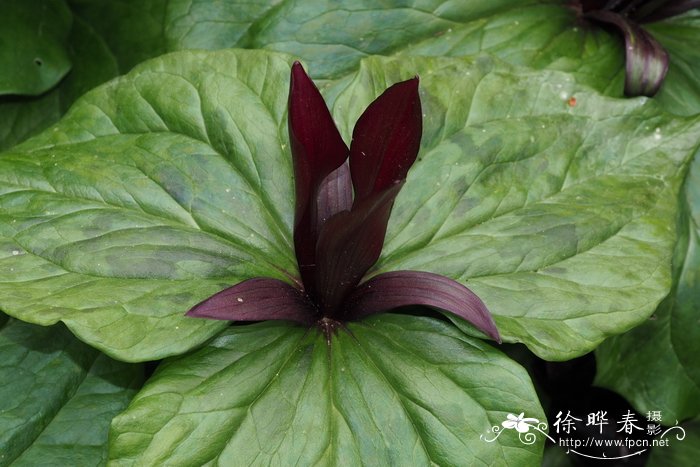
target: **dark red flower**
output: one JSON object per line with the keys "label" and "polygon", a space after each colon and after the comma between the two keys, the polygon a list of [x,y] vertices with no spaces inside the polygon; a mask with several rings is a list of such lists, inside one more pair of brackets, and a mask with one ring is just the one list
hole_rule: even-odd
{"label": "dark red flower", "polygon": [[288,122],[296,190],[294,244],[303,288],[272,278],[253,278],[221,291],[192,308],[187,315],[223,320],[252,321],[273,319],[290,320],[322,327],[330,341],[331,331],[344,322],[406,305],[428,305],[453,313],[466,319],[495,340],[501,341],[495,324],[483,302],[466,287],[448,278],[428,272],[400,271],[379,274],[364,281],[367,272],[380,256],[392,206],[419,151],[422,129],[422,114],[417,77],[392,85],[366,109],[355,124],[350,149],[344,142],[320,93],[297,61],[292,67],[289,100]]}
{"label": "dark red flower", "polygon": [[626,60],[625,91],[626,96],[653,96],[659,91],[669,67],[669,58],[665,48],[640,24],[653,22],[682,14],[692,9],[700,7],[700,0],[574,0],[574,5],[581,13],[587,19],[616,28],[624,36]]}

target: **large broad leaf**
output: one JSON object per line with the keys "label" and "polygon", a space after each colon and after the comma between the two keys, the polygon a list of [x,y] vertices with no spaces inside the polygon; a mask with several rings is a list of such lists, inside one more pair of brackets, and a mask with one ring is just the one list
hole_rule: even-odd
{"label": "large broad leaf", "polygon": [[698,143],[698,121],[672,119],[646,99],[620,100],[601,97],[575,84],[568,75],[499,68],[488,59],[468,60],[406,58],[402,60],[367,59],[351,85],[338,98],[333,109],[347,135],[358,113],[386,84],[420,74],[425,125],[422,150],[394,207],[384,250],[374,271],[421,270],[440,273],[465,283],[480,296],[494,314],[504,341],[521,341],[545,359],[567,359],[591,350],[606,337],[629,329],[649,316],[670,288],[670,259],[675,238],[676,200],[685,165]]}
{"label": "large broad leaf", "polygon": [[686,182],[685,198],[688,208],[683,210],[682,239],[676,247],[674,288],[655,313],[646,323],[623,335],[614,337],[606,341],[596,350],[597,368],[596,384],[612,389],[626,397],[638,412],[661,411],[666,423],[689,418],[700,413],[700,329],[698,322],[700,306],[700,157],[696,156]]}
{"label": "large broad leaf", "polygon": [[151,359],[188,350],[216,334],[226,323],[184,317],[185,311],[217,290],[247,278],[262,275],[288,279],[296,270],[290,239],[293,200],[291,163],[286,142],[285,114],[289,67],[288,59],[254,52],[184,53],[157,60],[83,98],[60,124],[0,158],[0,249],[4,256],[0,273],[0,305],[10,314],[44,325],[62,320],[84,340],[124,360]]}
{"label": "large broad leaf", "polygon": [[[84,340],[120,358],[130,360],[150,359],[184,352],[218,333],[226,324],[182,316],[187,309],[214,292],[253,276],[267,276],[290,281],[297,273],[291,245],[292,179],[284,118],[290,59],[255,51],[174,54],[148,63],[82,99],[59,125],[0,158],[0,250],[5,252],[0,280],[0,304],[9,314],[44,325],[62,320]],[[376,271],[415,269],[449,275],[473,288],[496,316],[504,341],[523,342],[544,358],[565,359],[590,350],[606,337],[626,330],[644,320],[668,291],[677,193],[686,160],[697,144],[698,122],[667,117],[649,101],[604,99],[560,73],[518,71],[484,58],[477,60],[415,58],[368,61],[335,105],[335,114],[347,136],[360,110],[390,83],[420,73],[425,126],[422,151],[394,208],[384,252]]]}
{"label": "large broad leaf", "polygon": [[8,94],[19,95],[38,95],[53,87],[70,69],[71,65],[66,48],[66,40],[71,28],[71,13],[63,0],[3,0],[0,19],[0,96]]}
{"label": "large broad leaf", "polygon": [[64,78],[54,89],[38,97],[0,96],[0,150],[9,148],[31,136],[38,133],[57,121],[77,98],[90,89],[117,75],[117,66],[109,51],[103,42],[85,22],[76,17],[68,39],[68,54],[74,64],[69,75]]}
{"label": "large broad leaf", "polygon": [[140,382],[142,369],[137,365],[129,365],[111,360],[76,340],[63,326],[41,327],[12,320],[0,329],[0,354],[2,358],[0,365],[0,465],[26,466],[47,465],[61,465],[82,466],[104,464],[107,452],[107,431],[111,419],[126,407]]}
{"label": "large broad leaf", "polygon": [[668,51],[670,55],[670,65],[666,81],[657,97],[660,103],[667,109],[672,112],[683,115],[691,115],[700,113],[700,82],[698,78],[700,74],[700,49],[696,46],[700,35],[700,10],[692,10],[683,16],[648,25],[647,29],[655,36]]}
{"label": "large broad leaf", "polygon": [[527,373],[514,362],[482,342],[467,337],[449,325],[434,319],[386,314],[339,330],[328,345],[322,332],[274,322],[232,327],[196,353],[165,362],[124,413],[112,422],[110,460],[117,465],[360,465],[364,463],[378,465],[539,465],[544,436],[539,433],[535,445],[523,445],[514,430],[504,433],[492,444],[479,438],[514,412],[543,420],[543,415]]}

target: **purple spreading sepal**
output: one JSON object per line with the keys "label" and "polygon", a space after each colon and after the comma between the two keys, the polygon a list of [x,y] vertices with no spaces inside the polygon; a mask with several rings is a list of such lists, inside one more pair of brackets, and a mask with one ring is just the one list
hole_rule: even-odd
{"label": "purple spreading sepal", "polygon": [[187,312],[186,316],[199,317],[221,320],[240,321],[283,320],[295,321],[304,324],[312,324],[320,317],[313,304],[303,292],[288,283],[276,279],[266,278],[253,278],[223,290],[201,302]]}
{"label": "purple spreading sepal", "polygon": [[356,320],[380,312],[404,306],[416,305],[431,306],[454,314],[470,322],[478,329],[500,343],[501,339],[492,316],[480,298],[465,286],[451,279],[434,273],[410,271],[396,271],[377,275],[356,287],[346,301],[343,317],[348,320]]}

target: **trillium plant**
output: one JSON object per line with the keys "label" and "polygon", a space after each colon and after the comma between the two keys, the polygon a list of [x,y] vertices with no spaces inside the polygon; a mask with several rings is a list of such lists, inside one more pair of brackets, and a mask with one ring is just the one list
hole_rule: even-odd
{"label": "trillium plant", "polygon": [[685,13],[690,10],[700,7],[698,0],[668,0],[664,1],[650,0],[574,0],[573,5],[585,19],[615,27],[624,36],[626,62],[625,93],[630,96],[645,95],[652,96],[658,92],[668,71],[669,61],[668,53],[659,41],[641,25],[645,23],[652,23]]}
{"label": "trillium plant", "polygon": [[700,84],[700,0],[491,0],[402,2],[240,0],[197,1],[3,0],[0,38],[0,466],[356,466],[530,466],[634,463],[651,467],[695,465],[700,455]]}
{"label": "trillium plant", "polygon": [[190,310],[188,316],[236,321],[289,320],[320,327],[330,344],[332,333],[346,322],[404,306],[423,305],[436,307],[464,318],[495,340],[501,341],[494,322],[484,303],[465,286],[449,278],[428,272],[398,271],[379,274],[367,279],[366,274],[379,257],[393,204],[419,151],[422,131],[422,117],[418,77],[392,85],[367,108],[356,123],[348,150],[320,93],[299,62],[295,62],[292,68],[289,97],[288,123],[294,169],[296,199],[295,208],[294,243],[301,279],[292,284],[271,278],[249,279],[215,294]]}

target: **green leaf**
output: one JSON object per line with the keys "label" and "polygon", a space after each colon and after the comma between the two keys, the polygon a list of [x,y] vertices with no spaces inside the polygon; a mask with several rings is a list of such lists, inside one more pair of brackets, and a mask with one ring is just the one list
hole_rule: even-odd
{"label": "green leaf", "polygon": [[102,464],[106,461],[108,427],[112,418],[126,407],[140,382],[141,368],[136,365],[129,365],[111,360],[79,342],[62,326],[40,327],[12,320],[0,330],[0,354],[3,360],[0,369],[0,465],[31,466],[46,464],[79,466]]}
{"label": "green leaf", "polygon": [[0,150],[9,148],[38,133],[58,121],[72,103],[85,92],[118,74],[116,63],[103,42],[86,23],[76,16],[68,40],[69,45],[68,50],[69,56],[74,65],[70,73],[52,90],[38,97],[0,96]]}
{"label": "green leaf", "polygon": [[2,15],[0,15],[0,73],[0,96],[8,94],[23,95],[38,95],[55,86],[70,69],[71,65],[66,49],[66,40],[70,30],[72,17],[70,11],[63,0],[5,0],[2,5]]}
{"label": "green leaf", "polygon": [[574,10],[556,0],[531,0],[515,2],[508,0],[476,0],[450,3],[434,0],[423,2],[420,6],[391,1],[369,6],[348,0],[320,3],[314,0],[289,1],[271,0],[253,5],[247,2],[229,2],[225,4],[177,0],[169,2],[164,17],[168,50],[195,48],[216,49],[228,47],[262,48],[285,52],[301,57],[306,61],[313,76],[322,79],[335,79],[354,71],[364,57],[371,54],[390,55],[399,54],[441,56],[464,56],[486,51],[512,63],[574,72],[589,85],[621,94],[624,63],[622,46],[615,36],[601,29],[579,24]]}
{"label": "green leaf", "polygon": [[315,78],[336,79],[354,71],[362,58],[372,54],[390,55],[401,54],[440,56],[464,56],[486,51],[512,63],[575,72],[590,85],[621,94],[625,54],[620,43],[614,35],[600,28],[580,24],[575,11],[558,0],[530,0],[515,2],[511,0],[474,0],[449,4],[436,0],[430,0],[418,6],[394,0],[368,5],[347,0],[331,2],[270,0],[251,3],[237,0],[222,2],[180,0],[149,2],[127,0],[116,3],[103,0],[72,0],[72,8],[95,26],[127,69],[142,60],[166,50],[202,49],[215,50],[234,47],[261,48],[289,53],[304,58]]}
{"label": "green leaf", "polygon": [[544,451],[542,467],[576,467],[570,456],[565,449],[560,447],[557,445],[548,445]]}
{"label": "green leaf", "polygon": [[700,10],[691,10],[688,14],[645,26],[659,41],[670,54],[670,66],[665,82],[656,98],[664,108],[671,112],[681,115],[692,115],[700,113],[700,83],[697,78],[700,74],[700,51],[697,46],[697,39],[700,35]]}
{"label": "green leaf", "polygon": [[153,359],[186,351],[217,334],[227,323],[184,317],[188,308],[220,289],[257,275],[288,279],[297,272],[290,239],[293,205],[291,161],[286,146],[286,107],[289,67],[288,58],[248,51],[216,53],[183,53],[156,60],[82,98],[60,124],[0,157],[0,252],[0,305],[8,314],[43,325],[63,321],[83,340],[123,360]]}
{"label": "green leaf", "polygon": [[[166,33],[166,14],[167,0],[152,0],[148,1],[134,0],[69,0],[70,6],[75,15],[83,19],[107,45],[122,72],[128,71],[140,62],[157,56],[174,49],[166,47],[167,40]],[[215,2],[211,5],[223,3]]]}
{"label": "green leaf", "polygon": [[[492,6],[494,2],[461,2],[458,18],[465,16],[472,19],[452,24],[434,34],[410,41],[394,50],[400,55],[448,56],[457,57],[487,52],[514,65],[522,65],[535,68],[565,71],[575,74],[577,81],[613,96],[622,96],[624,76],[624,53],[622,45],[616,36],[601,28],[590,25],[577,18],[575,10],[560,2],[510,2],[499,9],[473,17],[467,12],[477,4]],[[383,28],[386,34],[390,34],[390,30]]]}
{"label": "green leaf", "polygon": [[655,410],[663,412],[667,423],[692,417],[700,414],[700,363],[697,357],[700,350],[700,328],[698,324],[698,311],[700,307],[700,211],[700,157],[696,156],[686,181],[685,204],[689,207],[682,212],[681,239],[676,246],[675,267],[675,282],[671,294],[661,304],[652,318],[642,325],[625,334],[608,339],[596,351],[597,369],[596,384],[613,390],[621,394],[641,413]]}
{"label": "green leaf", "polygon": [[515,430],[507,430],[492,444],[479,438],[506,419],[506,413],[525,412],[527,416],[545,419],[527,373],[513,361],[479,340],[470,339],[448,324],[433,319],[400,315],[383,315],[341,329],[328,346],[325,335],[276,321],[230,328],[198,352],[165,362],[123,414],[114,419],[111,431],[110,461],[115,465],[203,465],[209,463],[245,465],[360,465],[364,463],[387,465],[538,465],[543,446],[543,434],[530,446],[520,443]]}
{"label": "green leaf", "polygon": [[700,419],[696,419],[684,424],[680,426],[684,431],[684,438],[680,440],[676,436],[682,436],[677,429],[670,431],[665,438],[669,440],[668,446],[659,446],[652,449],[646,465],[648,467],[668,467],[691,466],[696,464],[700,454]]}
{"label": "green leaf", "polygon": [[[612,99],[599,96],[561,73],[520,70],[496,64],[487,58],[472,60],[409,58],[398,60],[368,58],[351,84],[335,101],[334,112],[346,136],[360,112],[387,84],[420,74],[424,117],[422,149],[394,206],[383,253],[373,271],[412,270],[435,272],[463,282],[480,296],[494,315],[504,341],[523,343],[544,359],[567,359],[590,351],[607,337],[627,330],[648,318],[670,287],[670,260],[675,239],[676,201],[685,166],[698,144],[699,121],[672,118],[647,99]],[[568,102],[573,95],[577,103],[572,107]]]}

